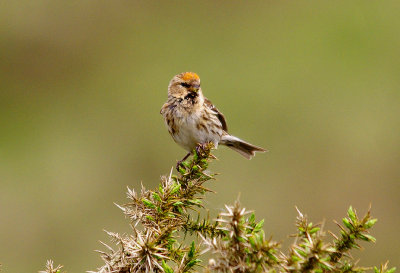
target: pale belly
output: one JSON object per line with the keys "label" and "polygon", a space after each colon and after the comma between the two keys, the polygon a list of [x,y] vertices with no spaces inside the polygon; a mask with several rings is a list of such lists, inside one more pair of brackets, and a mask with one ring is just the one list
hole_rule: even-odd
{"label": "pale belly", "polygon": [[175,117],[175,121],[179,130],[173,136],[174,141],[184,148],[186,150],[190,152],[195,148],[197,144],[202,143],[213,142],[216,149],[217,147],[222,135],[222,130],[210,130],[209,125],[206,129],[202,126],[199,126],[199,122],[201,124],[205,122],[200,120],[200,115],[195,113],[194,113],[186,117],[176,118]]}

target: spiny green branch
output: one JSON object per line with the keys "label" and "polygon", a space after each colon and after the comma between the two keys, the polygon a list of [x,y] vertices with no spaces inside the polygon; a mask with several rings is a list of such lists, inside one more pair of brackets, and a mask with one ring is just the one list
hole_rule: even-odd
{"label": "spiny green branch", "polygon": [[[202,266],[206,272],[260,273],[265,272],[322,273],[326,272],[343,273],[365,272],[372,268],[358,267],[348,254],[349,250],[359,248],[358,241],[376,242],[368,232],[377,220],[370,217],[370,210],[361,220],[351,206],[347,212],[347,217],[342,219],[343,226],[339,224],[340,236],[334,235],[334,241],[328,240],[320,225],[309,222],[306,216],[299,211],[296,223],[297,230],[294,242],[285,254],[280,248],[280,244],[265,236],[263,228],[264,220],[257,221],[254,213],[243,208],[237,200],[233,206],[225,206],[225,211],[221,213],[213,221],[207,216],[208,212],[201,201],[207,192],[213,192],[203,184],[214,179],[215,175],[206,171],[210,162],[215,157],[211,154],[212,144],[200,145],[193,153],[193,157],[179,165],[179,171],[177,175],[163,176],[157,189],[149,190],[142,185],[140,192],[128,188],[127,196],[130,202],[118,206],[131,221],[132,233],[128,235],[121,235],[117,233],[107,232],[117,246],[117,250],[105,244],[107,251],[99,251],[104,263],[95,273],[112,273],[157,272],[175,273],[195,272]],[[388,268],[387,263],[378,268],[373,268],[375,273],[393,273],[396,268]],[[208,251],[213,254],[207,265],[202,265],[200,255]],[[46,273],[59,273],[60,267],[53,268],[52,263],[47,265]],[[188,244],[187,237],[195,235]]]}

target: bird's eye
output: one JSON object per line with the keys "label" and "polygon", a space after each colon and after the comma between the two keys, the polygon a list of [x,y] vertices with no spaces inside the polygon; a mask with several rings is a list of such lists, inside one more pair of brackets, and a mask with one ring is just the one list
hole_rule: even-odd
{"label": "bird's eye", "polygon": [[190,84],[183,82],[179,84],[182,86],[188,88],[190,87]]}

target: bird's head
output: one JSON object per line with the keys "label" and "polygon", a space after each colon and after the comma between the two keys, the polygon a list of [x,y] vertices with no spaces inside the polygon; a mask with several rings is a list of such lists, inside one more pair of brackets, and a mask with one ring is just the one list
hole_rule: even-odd
{"label": "bird's head", "polygon": [[170,82],[168,89],[168,95],[176,98],[185,99],[194,99],[202,95],[201,93],[200,80],[199,76],[195,73],[191,72],[185,72],[174,76]]}

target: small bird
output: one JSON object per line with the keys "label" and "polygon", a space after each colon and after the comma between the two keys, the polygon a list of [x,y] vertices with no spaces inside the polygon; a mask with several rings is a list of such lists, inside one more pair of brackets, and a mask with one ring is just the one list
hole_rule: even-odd
{"label": "small bird", "polygon": [[195,73],[191,72],[184,72],[173,77],[168,86],[168,97],[167,101],[162,107],[160,112],[164,118],[166,126],[174,141],[189,152],[182,160],[178,161],[177,168],[192,152],[198,145],[212,142],[216,149],[219,144],[225,145],[244,156],[245,158],[250,159],[255,155],[255,152],[265,152],[265,149],[256,146],[229,134],[226,121],[224,115],[213,105],[211,101],[204,97],[201,89],[199,76]]}

